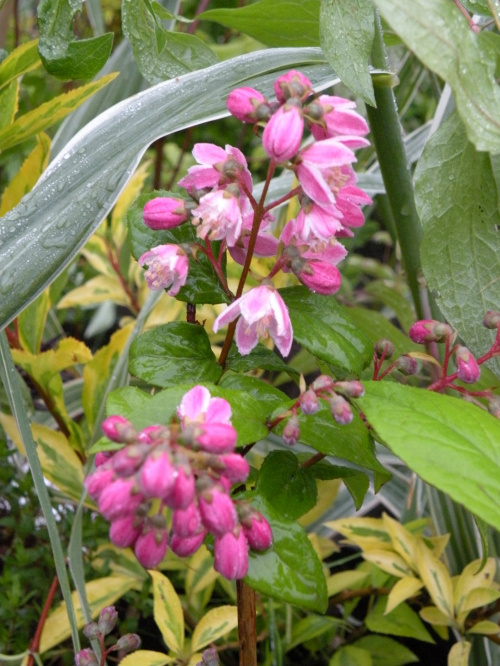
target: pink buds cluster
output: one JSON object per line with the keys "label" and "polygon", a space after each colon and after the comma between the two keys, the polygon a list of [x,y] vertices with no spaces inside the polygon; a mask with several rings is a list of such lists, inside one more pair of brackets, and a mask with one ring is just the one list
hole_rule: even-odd
{"label": "pink buds cluster", "polygon": [[[227,98],[227,106],[231,114],[243,122],[253,124],[256,133],[262,129],[263,148],[269,157],[268,184],[278,163],[294,171],[299,184],[284,197],[266,205],[254,197],[252,178],[246,159],[241,151],[229,145],[224,148],[208,143],[195,144],[192,154],[197,162],[177,184],[186,190],[188,198],[172,197],[156,197],[145,204],[143,222],[152,229],[171,229],[188,222],[196,227],[196,236],[203,241],[192,247],[172,245],[155,246],[139,258],[139,263],[147,268],[145,277],[151,289],[165,289],[174,297],[188,279],[189,261],[196,259],[196,252],[203,252],[212,263],[226,291],[230,293],[221,269],[220,258],[227,248],[234,260],[244,266],[250,246],[255,256],[277,258],[264,283],[235,299],[214,323],[214,331],[240,317],[235,337],[240,354],[248,354],[262,337],[271,336],[283,357],[289,354],[293,338],[292,328],[286,307],[270,279],[280,270],[293,273],[310,291],[322,294],[334,294],[341,286],[341,275],[336,266],[348,254],[337,238],[354,235],[352,229],[365,223],[361,207],[371,203],[371,198],[356,186],[356,175],[351,165],[356,161],[354,150],[370,144],[364,137],[368,132],[367,122],[355,111],[355,103],[339,97],[315,94],[310,81],[301,72],[291,71],[275,80],[274,87],[276,101],[269,101],[257,90],[247,87],[234,89]],[[300,208],[296,218],[289,221],[278,239],[271,232],[272,208],[295,196],[299,198]],[[208,241],[221,241],[221,253],[217,261],[212,254]],[[306,127],[311,131],[313,142],[303,149],[302,143]]]}
{"label": "pink buds cluster", "polygon": [[[231,407],[225,399],[212,397],[206,387],[196,386],[183,396],[177,411],[177,419],[169,426],[150,426],[138,432],[124,417],[112,416],[103,421],[103,432],[112,439],[127,445],[109,456],[101,457],[99,467],[84,481],[88,492],[96,502],[103,517],[110,521],[109,539],[118,547],[133,547],[136,557],[147,569],[155,566],[164,558],[168,545],[180,557],[190,556],[199,548],[208,532],[214,536],[215,569],[230,580],[245,577],[248,566],[248,549],[265,550],[272,544],[272,530],[264,517],[245,502],[233,500],[230,495],[231,486],[245,481],[249,473],[248,463],[235,450],[237,434],[231,423]],[[171,511],[171,530],[167,530],[166,509]],[[157,509],[152,513],[152,503]]]}
{"label": "pink buds cluster", "polygon": [[120,637],[116,643],[106,649],[103,638],[114,630],[118,617],[114,606],[102,608],[97,622],[91,622],[85,625],[83,632],[86,637],[90,640],[96,640],[100,643],[102,655],[100,661],[97,657],[95,653],[90,647],[79,651],[75,656],[75,666],[101,666],[105,661],[106,656],[113,652],[117,652],[120,658],[140,647],[141,641],[138,635],[134,634],[126,634]]}

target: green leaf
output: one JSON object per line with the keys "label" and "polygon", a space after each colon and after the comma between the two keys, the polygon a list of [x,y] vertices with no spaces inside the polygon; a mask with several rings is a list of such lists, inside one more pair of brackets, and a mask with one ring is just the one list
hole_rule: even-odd
{"label": "green leaf", "polygon": [[33,40],[21,45],[12,51],[0,64],[0,89],[14,81],[27,72],[32,70],[41,65],[41,62],[38,53],[38,40]]}
{"label": "green leaf", "polygon": [[[341,478],[351,495],[358,510],[361,506],[369,486],[369,479],[366,474],[352,468],[335,465],[322,461],[312,466],[311,470],[316,479],[327,480],[332,479]],[[299,460],[302,460],[302,456],[299,456]]]}
{"label": "green leaf", "polygon": [[18,107],[19,85],[20,85],[18,80],[14,80],[0,92],[0,130],[5,128],[12,124]]}
{"label": "green leaf", "polygon": [[258,2],[236,9],[213,9],[202,13],[197,18],[202,20],[213,21],[246,34],[269,46],[280,47],[290,47],[315,46],[319,45],[319,22],[320,0],[259,0]]}
{"label": "green leaf", "polygon": [[373,5],[371,0],[352,0],[348,3],[341,0],[322,0],[320,15],[320,40],[321,46],[332,68],[338,73],[344,84],[348,86],[355,94],[360,96],[365,102],[375,106],[374,93],[368,63],[375,31]]}
{"label": "green leaf", "polygon": [[106,62],[111,52],[113,41],[113,33],[108,33],[92,38],[78,41],[74,40],[72,25],[74,15],[83,8],[81,0],[42,0],[38,6],[38,25],[40,30],[39,53],[47,72],[60,79],[90,79],[97,75]]}
{"label": "green leaf", "polygon": [[[139,197],[136,204],[128,210],[127,217],[129,229],[129,240],[132,255],[138,260],[142,254],[159,245],[170,244],[199,243],[194,226],[188,223],[170,230],[153,230],[145,225],[142,218],[144,205],[153,198],[173,196],[179,199],[179,195],[166,191],[161,190],[143,194]],[[194,303],[229,303],[230,299],[224,290],[210,261],[202,252],[198,252],[195,259],[190,257],[189,269],[187,283],[176,295],[177,300]],[[217,257],[220,243],[211,243],[213,254]],[[223,271],[225,268],[225,262],[223,262]]]}
{"label": "green leaf", "polygon": [[146,332],[134,340],[131,346],[129,368],[131,373],[137,377],[155,386],[166,387],[181,383],[198,382],[216,382],[222,374],[222,367],[218,364],[205,329],[200,325],[177,321],[162,325]]}
{"label": "green leaf", "polygon": [[292,452],[284,451],[271,451],[266,457],[259,472],[256,489],[271,506],[286,519],[291,520],[298,518],[314,507],[317,497],[317,489],[314,477],[313,470],[301,466],[298,459]]}
{"label": "green leaf", "polygon": [[466,126],[467,135],[478,150],[490,151],[495,154],[500,153],[500,89],[495,80],[496,50],[484,40],[479,40],[477,35],[470,29],[459,9],[447,0],[375,0],[376,5],[387,22],[424,64],[449,83],[453,91],[458,112]]}
{"label": "green leaf", "polygon": [[273,410],[285,402],[289,400],[288,396],[280,390],[261,380],[255,377],[241,375],[225,374],[219,385],[222,388],[237,390],[244,392],[258,402],[261,406],[259,411],[269,416]]}
{"label": "green leaf", "polygon": [[335,630],[344,625],[343,621],[336,618],[312,614],[308,614],[306,617],[302,618],[294,623],[290,642],[286,646],[286,651],[289,651],[295,647],[320,636],[327,633],[331,636],[335,633]]}
{"label": "green leaf", "polygon": [[281,289],[280,293],[288,308],[294,332],[294,339],[319,359],[352,374],[358,375],[371,361],[372,349],[369,341],[350,318],[347,310],[338,305],[334,297],[311,293],[307,288],[301,286]]}
{"label": "green leaf", "polygon": [[249,86],[257,88],[270,97],[273,93],[273,83],[279,74],[292,68],[300,69],[311,81],[315,89],[319,90],[336,81],[335,77],[319,49],[299,49],[295,48],[251,53],[211,67],[150,88],[107,110],[82,129],[52,162],[31,193],[25,196],[19,205],[0,220],[0,235],[4,242],[0,249],[0,328],[14,317],[63,271],[111,209],[133,173],[146,148],[159,137],[228,114],[225,104],[226,95],[236,86]]}
{"label": "green leaf", "polygon": [[403,330],[408,331],[411,326],[415,321],[415,314],[409,299],[397,290],[396,286],[390,286],[381,280],[372,280],[363,290],[393,310],[396,315]]}
{"label": "green leaf", "polygon": [[337,650],[329,662],[329,666],[373,666],[373,661],[369,652],[364,649],[360,648],[355,645],[346,645]]}
{"label": "green leaf", "polygon": [[500,469],[497,452],[500,435],[500,422],[477,406],[456,398],[389,382],[365,382],[366,395],[358,401],[368,421],[374,428],[381,440],[413,470],[427,482],[447,493],[455,500],[496,528],[500,528],[500,489],[498,483]]}
{"label": "green leaf", "polygon": [[391,323],[386,317],[376,310],[372,310],[362,307],[348,308],[349,316],[361,332],[368,337],[372,345],[382,338],[389,339],[394,345],[395,349],[394,358],[403,354],[411,352],[422,352],[422,346],[415,343],[398,328]]}
{"label": "green leaf", "polygon": [[176,655],[181,654],[184,643],[184,617],[181,602],[170,580],[160,572],[151,570],[149,572],[153,581],[154,607],[154,618],[156,623],[162,634],[163,639],[169,648]]}
{"label": "green leaf", "polygon": [[[500,176],[500,164],[485,152],[478,152],[468,140],[459,117],[455,113],[439,129],[427,143],[416,170],[416,203],[423,228],[421,251],[422,266],[426,280],[443,315],[458,331],[467,346],[477,355],[483,355],[494,341],[494,333],[480,325],[487,309],[497,310],[499,305],[500,279],[498,268],[498,259],[500,252],[500,232],[496,230],[500,224],[500,215],[498,205],[497,183]],[[500,359],[492,359],[487,365],[500,377]]]}
{"label": "green leaf", "polygon": [[234,372],[241,373],[249,372],[258,368],[278,372],[285,372],[293,378],[298,378],[300,373],[286,364],[275,352],[259,344],[248,354],[243,356],[239,353],[235,344],[232,344],[226,363],[226,368]]}
{"label": "green leaf", "polygon": [[414,611],[405,603],[400,604],[393,610],[387,614],[384,614],[387,600],[385,597],[379,597],[366,617],[365,622],[368,629],[373,632],[411,638],[421,641],[431,643],[435,642],[429,633],[425,628],[418,614]]}
{"label": "green leaf", "polygon": [[217,62],[217,57],[205,42],[192,34],[172,32],[166,29],[157,15],[152,4],[146,0],[123,0],[121,7],[123,32],[132,44],[135,59],[143,76],[152,84],[210,66]]}
{"label": "green leaf", "polygon": [[260,495],[256,494],[249,497],[253,506],[264,515],[271,525],[273,533],[273,546],[266,551],[258,553],[253,551],[249,552],[249,569],[245,581],[255,590],[286,602],[323,613],[327,606],[326,582],[321,563],[304,530],[294,521],[287,520],[272,509]]}
{"label": "green leaf", "polygon": [[407,664],[414,663],[419,661],[418,657],[402,644],[390,638],[376,635],[364,636],[354,644],[357,647],[366,650],[372,657],[373,666],[406,666]]}
{"label": "green leaf", "polygon": [[18,316],[18,332],[21,345],[23,349],[30,352],[35,355],[39,353],[46,321],[51,304],[47,289],[27,308]]}

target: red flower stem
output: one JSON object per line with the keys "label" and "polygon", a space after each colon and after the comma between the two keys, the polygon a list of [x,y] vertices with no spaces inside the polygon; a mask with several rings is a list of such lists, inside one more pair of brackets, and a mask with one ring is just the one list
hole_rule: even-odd
{"label": "red flower stem", "polygon": [[124,291],[128,297],[130,301],[131,310],[137,315],[140,310],[140,306],[135,297],[123,275],[120,268],[119,263],[110,244],[108,242],[107,247],[107,253],[108,259],[111,265],[117,276],[121,286]]}
{"label": "red flower stem", "polygon": [[287,258],[283,256],[281,258],[277,260],[266,278],[271,279],[277,273],[278,273],[287,262]]}
{"label": "red flower stem", "polygon": [[321,453],[317,453],[312,456],[303,462],[301,465],[302,468],[307,468],[311,467],[316,464],[322,460],[326,457],[326,454]]}
{"label": "red flower stem", "polygon": [[467,11],[460,1],[461,0],[453,0],[455,4],[457,7],[465,17],[466,18],[469,25],[470,29],[477,33],[481,30],[480,29],[478,25],[476,25]]}
{"label": "red flower stem", "polygon": [[265,213],[279,205],[289,200],[298,194],[302,193],[302,186],[298,186],[293,189],[288,193],[270,204],[264,208],[264,213]]}
{"label": "red flower stem", "polygon": [[[33,639],[30,645],[30,652],[38,652],[39,648],[41,635],[49,612],[52,605],[53,599],[58,587],[58,579],[55,575],[48,592]],[[27,666],[34,666],[34,658],[32,654],[30,654],[27,661]]]}

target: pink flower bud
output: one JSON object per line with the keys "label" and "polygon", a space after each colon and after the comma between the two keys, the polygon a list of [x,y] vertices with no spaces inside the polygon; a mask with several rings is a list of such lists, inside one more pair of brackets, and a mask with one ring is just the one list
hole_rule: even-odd
{"label": "pink flower bud", "polygon": [[288,421],[285,426],[282,433],[282,437],[285,443],[289,445],[293,445],[297,442],[300,435],[300,427],[298,418],[296,414],[293,414]]}
{"label": "pink flower bud", "polygon": [[198,662],[195,666],[220,666],[220,661],[217,652],[215,648],[207,648],[202,654],[202,661]]}
{"label": "pink flower bud", "polygon": [[199,495],[198,500],[200,513],[204,527],[215,535],[221,535],[234,529],[237,523],[237,517],[235,508],[232,500],[220,485],[216,485],[203,491]]}
{"label": "pink flower bud", "polygon": [[386,339],[380,339],[375,343],[374,347],[374,351],[378,359],[379,358],[390,359],[394,353],[395,349],[394,344],[390,340]]}
{"label": "pink flower bud", "polygon": [[346,425],[352,422],[353,418],[353,414],[351,408],[349,404],[341,395],[336,395],[329,400],[331,412],[336,422],[342,425]]}
{"label": "pink flower bud", "polygon": [[157,197],[147,202],[144,207],[143,212],[143,222],[150,228],[155,230],[170,229],[176,227],[188,219],[188,213],[186,209],[186,202],[182,199],[178,199],[167,197]]}
{"label": "pink flower bud", "polygon": [[161,437],[169,442],[170,430],[164,426],[154,425],[145,428],[140,431],[137,436],[137,442],[140,443],[150,444],[158,441]]}
{"label": "pink flower bud", "polygon": [[115,649],[124,652],[128,653],[136,650],[140,647],[141,643],[141,638],[136,634],[130,633],[124,635],[119,638],[115,646]]}
{"label": "pink flower bud", "polygon": [[241,579],[246,575],[248,568],[248,545],[241,526],[237,526],[235,529],[215,538],[214,545],[214,569],[229,580]]}
{"label": "pink flower bud", "polygon": [[486,328],[494,330],[497,329],[500,323],[500,311],[494,311],[490,310],[486,312],[483,322],[483,324]]}
{"label": "pink flower bud", "polygon": [[315,379],[310,386],[309,388],[315,392],[327,392],[333,390],[334,380],[330,377],[326,375],[321,375]]}
{"label": "pink flower bud", "polygon": [[250,469],[247,461],[239,453],[229,453],[229,454],[218,456],[218,462],[221,463],[221,467],[217,466],[217,470],[232,483],[239,483],[245,481],[249,475]]}
{"label": "pink flower bud", "polygon": [[103,517],[110,521],[133,513],[143,501],[143,496],[138,491],[134,480],[118,478],[102,490],[98,499],[98,507]]}
{"label": "pink flower bud", "polygon": [[96,468],[101,466],[104,464],[113,456],[114,452],[112,451],[102,451],[97,453],[95,457],[94,462]]}
{"label": "pink flower bud", "polygon": [[326,295],[337,293],[341,285],[341,275],[339,270],[330,263],[322,261],[309,261],[301,269],[295,273],[297,277],[311,292]]}
{"label": "pink flower bud", "polygon": [[471,384],[478,380],[480,376],[480,368],[470,350],[463,346],[459,346],[455,354],[455,359],[457,374],[459,379],[466,383]]}
{"label": "pink flower bud", "polygon": [[83,634],[90,640],[98,639],[101,633],[98,626],[96,622],[90,622],[84,626],[83,630]]}
{"label": "pink flower bud", "polygon": [[313,414],[317,412],[319,408],[319,402],[316,393],[312,389],[308,389],[300,396],[299,401],[300,408],[303,414],[309,415]]}
{"label": "pink flower bud", "polygon": [[406,376],[414,375],[418,370],[418,363],[416,359],[408,355],[403,355],[395,361],[394,366],[401,373]]}
{"label": "pink flower bud", "polygon": [[170,545],[172,551],[179,557],[188,557],[194,554],[200,547],[206,535],[206,531],[203,528],[198,533],[190,537],[182,537],[176,534],[172,534]]}
{"label": "pink flower bud", "polygon": [[99,615],[98,624],[98,628],[101,634],[107,635],[113,630],[117,622],[118,618],[118,614],[116,610],[113,606],[109,606],[102,609]]}
{"label": "pink flower bud", "polygon": [[90,497],[95,501],[98,500],[103,490],[110,485],[111,485],[115,478],[115,474],[112,468],[102,466],[90,475],[86,477],[84,484]]}
{"label": "pink flower bud", "polygon": [[269,548],[272,544],[273,537],[271,528],[267,520],[257,511],[250,507],[251,511],[243,511],[239,513],[241,523],[245,537],[250,548],[260,551]]}
{"label": "pink flower bud", "polygon": [[165,501],[168,506],[173,509],[185,509],[192,503],[195,495],[195,480],[190,468],[188,465],[176,465],[176,474],[173,485],[169,494]]}
{"label": "pink flower bud", "polygon": [[138,560],[145,568],[149,569],[158,565],[165,556],[167,548],[167,533],[165,528],[153,528],[148,530],[137,538],[134,548],[134,552]]}
{"label": "pink flower bud", "polygon": [[274,88],[277,98],[280,103],[283,103],[292,98],[296,98],[304,101],[312,92],[312,85],[309,79],[299,72],[294,70],[292,70],[286,74],[279,77],[274,84]]}
{"label": "pink flower bud", "polygon": [[412,341],[419,344],[423,344],[427,342],[439,342],[444,340],[446,336],[450,336],[453,332],[449,325],[433,320],[419,320],[409,328],[409,336]]}
{"label": "pink flower bud", "polygon": [[91,648],[87,648],[78,652],[75,656],[75,666],[99,666],[99,662],[95,654]]}
{"label": "pink flower bud", "polygon": [[284,162],[295,156],[299,150],[302,139],[304,127],[304,122],[301,110],[293,104],[288,104],[279,108],[277,112],[271,117],[264,130],[262,138],[263,147],[268,156],[278,163]]}
{"label": "pink flower bud", "polygon": [[191,537],[198,533],[201,527],[201,518],[200,513],[195,503],[191,503],[186,509],[175,509],[172,514],[172,532],[178,536]]}
{"label": "pink flower bud", "polygon": [[242,87],[234,90],[229,94],[226,104],[230,113],[239,120],[246,123],[254,123],[258,121],[267,119],[270,115],[270,107],[265,97],[258,91],[249,87]]}
{"label": "pink flower bud", "polygon": [[170,456],[165,450],[153,450],[147,457],[140,472],[139,479],[141,489],[145,497],[154,498],[166,499],[171,491],[173,487],[175,479],[175,469],[172,464]]}
{"label": "pink flower bud", "polygon": [[355,398],[362,397],[365,392],[363,384],[360,381],[354,380],[350,381],[340,381],[334,383],[334,390],[340,392],[345,396]]}
{"label": "pink flower bud", "polygon": [[114,415],[106,418],[103,422],[101,426],[103,434],[112,441],[123,443],[131,442],[135,440],[136,432],[132,424],[126,418],[116,415]]}
{"label": "pink flower bud", "polygon": [[141,533],[142,521],[134,515],[130,515],[122,518],[117,518],[112,521],[110,525],[109,534],[110,541],[118,547],[124,548],[132,546]]}
{"label": "pink flower bud", "polygon": [[231,424],[206,422],[195,425],[193,434],[195,443],[199,445],[204,450],[210,453],[214,453],[218,454],[232,452],[235,448],[237,437],[237,432]]}
{"label": "pink flower bud", "polygon": [[148,445],[143,445],[131,444],[116,452],[111,459],[111,464],[113,469],[118,476],[127,477],[135,473],[141,465],[149,449]]}

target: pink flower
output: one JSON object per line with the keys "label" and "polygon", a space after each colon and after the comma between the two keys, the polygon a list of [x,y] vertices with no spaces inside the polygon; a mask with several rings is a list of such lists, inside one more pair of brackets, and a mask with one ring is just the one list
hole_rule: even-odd
{"label": "pink flower", "polygon": [[156,197],[145,204],[143,211],[143,222],[150,228],[155,230],[164,229],[172,229],[188,219],[188,214],[186,207],[186,202],[182,199],[178,199],[167,197]]}
{"label": "pink flower", "polygon": [[423,344],[427,342],[439,342],[451,335],[453,331],[447,324],[434,320],[419,320],[411,326],[408,333],[411,340],[418,344]]}
{"label": "pink flower", "polygon": [[296,414],[293,414],[288,421],[284,427],[282,434],[283,441],[288,445],[292,445],[296,444],[300,436],[300,427],[298,418]]}
{"label": "pink flower", "polygon": [[145,273],[145,278],[150,289],[156,291],[166,289],[169,295],[174,296],[179,292],[180,288],[186,284],[189,265],[189,261],[187,255],[181,247],[176,245],[167,244],[155,247],[142,255],[139,259],[139,263],[142,267],[147,264],[148,268]]}
{"label": "pink flower", "polygon": [[341,395],[335,395],[329,399],[330,409],[335,421],[341,425],[346,425],[352,422],[353,418],[353,414],[351,408],[349,404]]}
{"label": "pink flower", "polygon": [[103,467],[105,466],[100,466],[97,470],[85,478],[85,486],[90,497],[96,502],[105,488],[111,485],[115,478],[115,473],[111,466]]}
{"label": "pink flower", "polygon": [[186,393],[183,397],[177,410],[177,414],[183,427],[193,423],[223,423],[230,424],[231,414],[231,408],[229,403],[223,398],[212,397],[208,389],[198,385]]}
{"label": "pink flower", "polygon": [[184,509],[190,505],[194,498],[195,494],[195,480],[191,468],[189,464],[176,464],[175,466],[176,474],[174,482],[171,490],[166,499],[166,502],[169,507],[175,509]]}
{"label": "pink flower", "polygon": [[183,537],[176,534],[173,534],[170,541],[170,548],[178,557],[188,557],[194,554],[200,547],[206,535],[206,532],[202,527],[197,534],[189,537]]}
{"label": "pink flower", "polygon": [[237,323],[235,335],[236,343],[241,354],[246,356],[257,344],[259,337],[267,338],[269,334],[284,357],[290,353],[293,337],[293,332],[287,308],[279,293],[271,286],[262,285],[252,289],[231,304],[215,320],[213,329],[216,333],[219,328],[240,317]]}
{"label": "pink flower", "polygon": [[303,414],[309,415],[316,413],[319,409],[319,403],[318,398],[316,394],[312,389],[308,389],[300,396],[299,400],[300,408]]}
{"label": "pink flower", "polygon": [[200,530],[202,526],[200,513],[195,503],[193,502],[185,509],[177,509],[172,512],[172,531],[177,535],[183,537],[190,537],[196,535]]}
{"label": "pink flower", "polygon": [[279,77],[274,84],[274,88],[277,98],[280,103],[284,103],[291,98],[296,98],[303,102],[312,92],[312,85],[308,78],[298,71],[292,70],[286,74]]}
{"label": "pink flower", "polygon": [[199,493],[198,499],[199,509],[203,525],[206,529],[215,535],[221,535],[234,529],[237,523],[237,514],[232,500],[221,486],[215,485]]}
{"label": "pink flower", "polygon": [[294,104],[286,104],[278,109],[276,113],[271,117],[264,130],[262,138],[262,144],[264,149],[268,156],[278,163],[284,162],[295,156],[299,150],[302,139],[304,127],[304,122],[301,109]]}
{"label": "pink flower", "polygon": [[334,96],[322,95],[309,104],[309,105],[304,111],[307,118],[312,133],[316,140],[321,140],[341,135],[349,135],[364,136],[369,132],[369,128],[363,117],[353,110],[356,106],[355,102],[340,97]]}
{"label": "pink flower", "polygon": [[167,548],[167,533],[165,528],[158,528],[154,527],[139,536],[136,541],[134,547],[134,552],[138,560],[145,568],[149,569],[158,565],[165,556]]}
{"label": "pink flower", "polygon": [[265,550],[272,545],[273,537],[271,527],[266,519],[257,511],[250,508],[245,517],[240,515],[241,523],[246,540],[250,548],[258,551]]}
{"label": "pink flower", "polygon": [[118,478],[103,489],[98,498],[98,504],[99,510],[105,519],[110,520],[127,515],[133,514],[143,500],[143,496],[137,490],[134,479],[122,479]]}
{"label": "pink flower", "polygon": [[197,237],[202,238],[207,237],[211,240],[225,240],[231,248],[237,241],[240,235],[243,221],[241,207],[240,197],[231,191],[234,185],[224,189],[212,191],[201,197],[198,207],[193,210],[193,223],[197,227]]}
{"label": "pink flower", "polygon": [[112,441],[122,443],[135,439],[135,430],[132,424],[124,417],[117,415],[113,415],[106,418],[102,423],[101,428],[104,435]]}
{"label": "pink flower", "polygon": [[216,536],[214,544],[214,569],[226,578],[230,580],[241,579],[246,575],[248,568],[248,545],[241,526],[237,526],[234,530],[219,536]]}
{"label": "pink flower", "polygon": [[250,123],[254,123],[260,120],[268,119],[270,111],[269,105],[265,97],[258,91],[249,87],[241,87],[232,91],[227,98],[226,105],[230,113],[242,122]]}
{"label": "pink flower", "polygon": [[176,472],[168,452],[158,448],[150,453],[146,459],[140,472],[139,479],[141,489],[145,497],[164,499],[168,497],[174,485]]}
{"label": "pink flower", "polygon": [[[219,472],[228,479],[232,483],[238,483],[246,480],[250,472],[250,468],[246,460],[239,453],[231,453],[219,456],[218,462],[221,463],[222,470]],[[217,467],[217,471],[219,471],[219,467]]]}
{"label": "pink flower", "polygon": [[194,146],[192,153],[199,164],[188,169],[188,174],[177,183],[190,193],[207,188],[212,188],[234,182],[242,182],[248,190],[252,191],[252,179],[243,153],[238,149],[227,144],[225,150],[218,146],[208,143],[199,143]]}
{"label": "pink flower", "polygon": [[145,448],[146,445],[130,444],[115,453],[111,459],[111,465],[118,476],[127,477],[135,473],[141,465],[147,453],[148,447]]}
{"label": "pink flower", "polygon": [[330,263],[319,261],[313,261],[306,263],[303,268],[296,273],[297,278],[313,293],[319,293],[325,295],[336,293],[339,289],[341,285],[341,275],[338,269]]}
{"label": "pink flower", "polygon": [[111,542],[118,547],[124,548],[132,546],[141,533],[142,521],[137,521],[135,516],[131,515],[121,518],[117,518],[110,523],[109,536]]}
{"label": "pink flower", "polygon": [[464,382],[470,384],[474,383],[479,379],[481,372],[480,368],[470,350],[463,346],[459,346],[456,351],[455,356],[455,360],[458,378]]}

